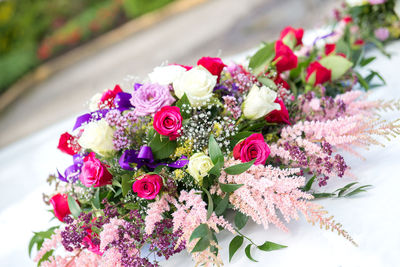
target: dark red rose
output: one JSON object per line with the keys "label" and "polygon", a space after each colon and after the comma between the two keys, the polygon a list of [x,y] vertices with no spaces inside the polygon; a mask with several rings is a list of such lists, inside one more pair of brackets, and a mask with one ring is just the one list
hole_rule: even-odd
{"label": "dark red rose", "polygon": [[269,113],[265,118],[266,121],[272,123],[285,123],[291,125],[290,121],[289,120],[289,114],[287,109],[282,100],[281,100],[277,98],[274,103],[278,103],[281,107],[281,109],[279,110],[274,110]]}
{"label": "dark red rose", "polygon": [[[296,46],[302,44],[302,40],[304,32],[304,29],[302,28],[295,29],[289,26],[285,28],[284,28],[281,33],[280,36],[280,40],[282,40],[285,44],[287,39],[291,40],[290,39],[292,38],[295,39],[294,45]],[[290,40],[289,43],[291,42]]]}
{"label": "dark red rose", "polygon": [[276,62],[276,67],[278,72],[280,73],[284,71],[290,70],[297,67],[298,60],[297,57],[290,48],[286,45],[280,40],[278,40],[275,45],[275,50],[276,56],[275,54],[274,62]]}
{"label": "dark red rose", "polygon": [[324,83],[331,80],[331,70],[328,69],[323,66],[322,66],[319,62],[315,61],[308,66],[307,70],[306,81],[312,83],[315,87],[315,85]]}
{"label": "dark red rose", "polygon": [[220,58],[216,57],[202,57],[199,61],[198,59],[197,65],[200,65],[207,69],[211,74],[219,77],[224,67],[226,66]]}
{"label": "dark red rose", "polygon": [[233,155],[235,159],[239,159],[243,162],[248,162],[254,159],[256,159],[254,164],[265,164],[266,161],[270,153],[270,150],[267,144],[265,143],[263,135],[258,133],[254,133],[236,145],[233,150]]}
{"label": "dark red rose", "polygon": [[81,147],[78,143],[77,140],[78,139],[67,132],[65,132],[60,136],[59,143],[57,147],[61,151],[70,155],[74,155],[80,151]]}
{"label": "dark red rose", "polygon": [[333,44],[325,44],[325,55],[328,55],[335,52],[336,48],[336,44],[332,43]]}
{"label": "dark red rose", "polygon": [[62,222],[63,222],[65,217],[70,214],[71,214],[68,203],[68,195],[66,194],[61,194],[59,193],[55,195],[50,199],[50,202],[53,207],[54,211],[54,215]]}
{"label": "dark red rose", "polygon": [[277,86],[280,85],[284,88],[289,90],[290,88],[289,84],[284,80],[282,79],[280,75],[277,75],[275,79],[274,78],[274,82]]}
{"label": "dark red rose", "polygon": [[122,92],[122,90],[118,84],[116,84],[113,90],[108,90],[104,92],[102,96],[98,105],[100,109],[109,108],[113,108],[114,106],[114,100],[117,94],[121,92]]}

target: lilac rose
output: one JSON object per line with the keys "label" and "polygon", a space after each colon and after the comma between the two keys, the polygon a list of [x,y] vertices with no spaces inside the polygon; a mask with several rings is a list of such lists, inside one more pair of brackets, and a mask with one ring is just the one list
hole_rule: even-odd
{"label": "lilac rose", "polygon": [[132,97],[130,100],[131,104],[135,107],[135,112],[137,116],[141,116],[152,115],[159,111],[162,107],[172,105],[175,101],[174,97],[170,93],[169,87],[161,85],[155,83],[153,84],[145,84],[140,87],[132,93]]}

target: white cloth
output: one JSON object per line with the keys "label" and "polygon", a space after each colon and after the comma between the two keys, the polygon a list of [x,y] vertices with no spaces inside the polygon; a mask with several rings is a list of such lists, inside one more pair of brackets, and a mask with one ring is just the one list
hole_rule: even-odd
{"label": "white cloth", "polygon": [[[228,266],[333,266],[337,267],[400,266],[400,230],[398,226],[400,219],[400,173],[398,169],[400,157],[400,137],[390,142],[385,141],[386,147],[373,147],[368,151],[361,151],[367,160],[363,161],[350,155],[344,155],[361,185],[370,184],[374,186],[366,192],[351,198],[329,199],[318,201],[349,233],[360,246],[356,247],[341,236],[308,224],[303,217],[297,221],[288,223],[289,233],[284,233],[272,226],[268,230],[249,222],[243,231],[260,245],[267,240],[288,246],[288,248],[273,252],[264,252],[253,250],[251,255],[260,262],[253,263],[247,259],[244,253],[244,245],[237,253],[229,265],[228,260],[228,246],[232,236],[222,232],[219,236],[223,260]],[[62,170],[71,163],[71,158],[56,149],[59,135],[72,127],[75,119],[71,118],[0,150],[0,234],[2,241],[0,245],[0,266],[36,266],[28,257],[27,247],[33,231],[45,230],[57,221],[49,222],[51,216],[42,202],[41,192],[50,192],[45,182],[48,173],[56,173],[56,168]],[[387,50],[394,54],[390,60],[373,50],[369,53],[379,58],[368,67],[378,71],[387,80],[387,85],[371,92],[371,99],[400,99],[400,80],[397,66],[400,66],[400,55],[394,52],[400,51],[400,41],[388,46]],[[161,264],[164,266],[192,266],[193,264],[188,253],[184,252]],[[325,190],[331,191],[352,181],[351,179],[343,178],[331,182]],[[400,112],[389,112],[387,118],[392,119],[400,117]]]}

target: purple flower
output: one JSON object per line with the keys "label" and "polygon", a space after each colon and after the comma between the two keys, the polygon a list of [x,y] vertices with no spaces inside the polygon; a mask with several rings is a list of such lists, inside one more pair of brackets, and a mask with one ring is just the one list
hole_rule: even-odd
{"label": "purple flower", "polygon": [[168,87],[157,84],[144,84],[132,93],[132,97],[130,100],[131,104],[135,107],[135,115],[140,116],[153,115],[164,106],[174,104],[175,100],[170,93]]}
{"label": "purple flower", "polygon": [[388,39],[390,34],[388,29],[383,27],[379,28],[378,28],[374,31],[375,37],[381,41],[386,41],[384,40]]}
{"label": "purple flower", "polygon": [[386,0],[369,0],[369,2],[371,5],[375,5],[382,4],[386,2]]}

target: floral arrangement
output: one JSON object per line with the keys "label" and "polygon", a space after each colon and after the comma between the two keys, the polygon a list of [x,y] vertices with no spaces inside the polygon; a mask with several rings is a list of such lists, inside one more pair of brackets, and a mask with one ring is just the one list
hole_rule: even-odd
{"label": "floral arrangement", "polygon": [[[281,249],[287,247],[270,241],[258,245],[240,232],[249,218],[267,229],[271,224],[287,232],[286,224],[302,215],[310,222],[335,232],[357,245],[351,237],[314,199],[322,197],[343,197],[365,192],[368,186],[351,183],[331,193],[319,189],[343,176],[351,176],[350,167],[340,153],[345,150],[361,156],[354,148],[380,144],[377,137],[382,136],[389,138],[400,134],[399,121],[387,122],[376,115],[390,108],[400,109],[400,102],[369,101],[364,89],[375,87],[376,78],[384,81],[376,71],[363,78],[358,71],[375,59],[364,57],[365,43],[363,33],[355,29],[357,18],[342,15],[331,34],[317,39],[311,47],[302,44],[303,29],[285,28],[277,41],[265,44],[244,64],[225,64],[220,58],[202,57],[194,67],[175,64],[156,67],[145,80],[134,81],[126,88],[118,85],[95,96],[90,100],[90,112],[78,117],[72,131],[61,134],[58,149],[72,156],[72,165],[65,170],[49,177],[49,183],[55,186],[54,192],[45,198],[61,225],[35,234],[29,245],[30,252],[36,244],[38,251],[34,259],[40,266],[158,266],[159,262],[183,250],[189,251],[196,265],[223,265],[217,233],[228,230],[233,236],[229,246],[229,261],[246,241],[245,254],[252,262],[251,248],[266,251]],[[227,214],[233,215],[234,221],[227,220]]]}

